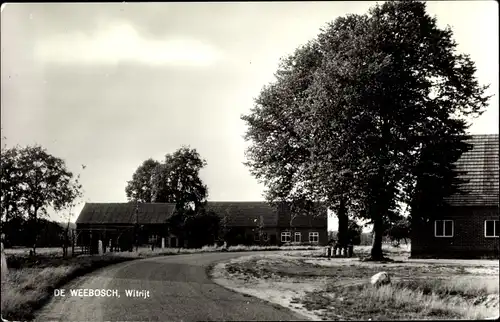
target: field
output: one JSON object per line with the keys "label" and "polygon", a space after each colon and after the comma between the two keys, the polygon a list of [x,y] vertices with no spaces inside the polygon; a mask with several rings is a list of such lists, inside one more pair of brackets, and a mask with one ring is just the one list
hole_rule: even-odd
{"label": "field", "polygon": [[22,320],[32,319],[36,311],[40,308],[51,298],[54,289],[61,287],[72,279],[102,267],[124,261],[149,257],[182,254],[225,251],[234,252],[242,251],[283,250],[305,250],[316,251],[319,247],[303,246],[276,247],[242,246],[233,246],[226,249],[214,246],[206,246],[199,249],[168,248],[164,249],[157,248],[153,251],[144,247],[132,252],[125,252],[107,253],[101,256],[81,256],[62,258],[62,248],[38,248],[36,257],[29,257],[29,248],[14,248],[5,250],[9,272],[6,280],[2,280],[2,286],[1,309],[3,318]]}
{"label": "field", "polygon": [[[296,251],[260,256],[251,255],[215,265],[212,271],[212,276],[216,282],[231,289],[263,299],[292,309],[314,320],[364,320],[433,319],[479,319],[499,316],[498,298],[499,294],[499,261],[477,260],[472,261],[462,260],[408,260],[406,248],[394,248],[385,246],[385,252],[394,262],[380,263],[359,261],[359,258],[337,258],[329,260],[323,257],[322,250]],[[388,272],[391,277],[391,285],[375,288],[369,283],[370,277],[380,271]],[[361,256],[368,253],[370,247],[357,247],[354,252]]]}

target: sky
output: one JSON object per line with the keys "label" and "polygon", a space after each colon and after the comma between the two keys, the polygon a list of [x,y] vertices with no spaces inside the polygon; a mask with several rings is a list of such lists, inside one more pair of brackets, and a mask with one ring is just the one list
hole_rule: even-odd
{"label": "sky", "polygon": [[[322,2],[304,2],[142,3],[73,3],[3,4],[1,15],[1,127],[8,146],[40,144],[50,153],[65,160],[69,169],[80,176],[84,189],[84,202],[126,202],[125,186],[138,166],[149,157],[160,160],[184,144],[196,148],[208,164],[200,175],[209,188],[209,201],[263,201],[264,186],[258,183],[243,164],[245,148],[249,145],[243,139],[246,128],[240,116],[249,112],[262,87],[272,81],[279,59],[316,36],[324,25],[340,16],[366,13],[375,2],[342,1]],[[491,84],[490,94],[494,95],[486,112],[473,122],[470,133],[498,133],[498,5],[496,1],[434,1],[427,4],[428,12],[437,17],[440,27],[451,26],[460,52],[469,54],[476,63],[478,81],[483,84]],[[332,216],[329,221],[329,229],[335,229],[336,221]],[[73,222],[83,206],[82,202],[74,211]],[[61,214],[51,213],[51,219],[60,220]]]}

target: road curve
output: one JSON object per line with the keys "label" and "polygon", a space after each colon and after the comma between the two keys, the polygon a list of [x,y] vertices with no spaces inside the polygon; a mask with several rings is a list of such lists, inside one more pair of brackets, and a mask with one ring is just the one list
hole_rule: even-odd
{"label": "road curve", "polygon": [[[178,255],[137,260],[114,265],[80,277],[64,287],[66,291],[66,297],[55,297],[38,313],[35,321],[177,321],[204,321],[247,320],[302,320],[307,319],[285,308],[229,290],[212,282],[206,273],[206,268],[212,263],[250,254],[248,253],[205,253],[199,254]],[[108,289],[117,290],[121,297],[83,297],[70,295],[70,289]],[[139,297],[127,297],[124,290],[149,290],[149,298]]]}

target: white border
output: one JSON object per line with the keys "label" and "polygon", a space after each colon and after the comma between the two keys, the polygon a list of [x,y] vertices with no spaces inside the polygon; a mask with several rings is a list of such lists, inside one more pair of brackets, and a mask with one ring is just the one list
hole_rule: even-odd
{"label": "white border", "polygon": [[484,237],[487,238],[499,238],[499,235],[495,228],[495,224],[493,227],[493,229],[494,235],[492,236],[487,236],[486,233],[486,223],[489,221],[494,221],[492,222],[498,221],[500,220],[491,219],[489,220],[484,220]]}
{"label": "white border", "polygon": [[[309,232],[309,242],[312,243],[319,243],[319,232]],[[313,233],[315,237],[316,235],[318,240],[316,241],[311,241],[311,237],[313,236]]]}
{"label": "white border", "polygon": [[[281,232],[281,242],[291,242],[291,232],[287,231],[283,232]],[[283,237],[285,236],[289,236],[290,237],[290,241],[283,241]]]}
{"label": "white border", "polygon": [[[435,220],[434,223],[434,237],[439,238],[450,238],[454,237],[454,220],[451,220],[447,219],[449,220]],[[453,222],[452,223],[452,231],[451,235],[444,235],[445,233],[445,225],[444,223],[447,221]],[[438,221],[442,221],[443,222],[443,234],[442,236],[438,236],[437,233],[437,223]]]}
{"label": "white border", "polygon": [[[301,232],[295,232],[294,235],[294,242],[303,242],[300,240],[302,239],[301,236],[302,235]],[[299,236],[299,240],[298,241],[296,240],[296,236]]]}

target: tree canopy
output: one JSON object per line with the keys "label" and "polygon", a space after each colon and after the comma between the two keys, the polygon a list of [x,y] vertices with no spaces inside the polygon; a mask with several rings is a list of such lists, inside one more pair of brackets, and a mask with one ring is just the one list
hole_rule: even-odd
{"label": "tree canopy", "polygon": [[[296,200],[310,199],[322,201],[330,207],[371,221],[374,225],[372,259],[382,259],[381,245],[385,222],[397,219],[399,202],[408,202],[415,207],[417,203],[408,200],[425,197],[428,203],[436,204],[455,189],[457,184],[453,164],[468,147],[465,143],[468,120],[481,114],[486,106],[489,97],[485,94],[486,86],[480,86],[475,76],[475,66],[468,55],[457,53],[452,30],[439,28],[435,19],[427,14],[425,2],[405,1],[376,5],[366,14],[340,17],[322,29],[319,35],[284,59],[275,74],[276,81],[263,88],[250,113],[241,117],[249,125],[245,138],[253,143],[247,151],[247,164],[254,175],[266,185],[266,198],[271,201],[283,199]],[[440,178],[439,201],[425,196],[420,187],[433,176]],[[435,146],[446,147],[446,158],[430,153],[430,142]],[[439,162],[439,167],[427,166]]]}
{"label": "tree canopy", "polygon": [[177,210],[186,209],[193,209],[201,207],[206,201],[208,194],[208,188],[202,181],[199,175],[200,170],[206,166],[206,160],[202,159],[197,150],[184,146],[170,154],[166,154],[165,158],[163,162],[159,162],[152,159],[145,160],[138,168],[133,175],[132,180],[128,181],[125,191],[129,201],[147,202],[170,203],[176,204]]}
{"label": "tree canopy", "polygon": [[[134,173],[132,179],[128,183],[125,189],[129,201],[161,203],[172,203],[176,205],[176,212],[168,221],[170,231],[174,234],[180,236],[185,235],[185,228],[189,226],[194,229],[197,223],[201,224],[210,222],[211,229],[219,230],[218,223],[214,223],[212,214],[207,214],[203,210],[208,194],[208,189],[199,176],[200,171],[206,166],[206,162],[195,149],[184,146],[172,153],[166,154],[164,161],[160,162],[150,159],[143,162]],[[210,231],[209,236],[213,235]]]}
{"label": "tree canopy", "polygon": [[2,150],[0,181],[2,185],[1,190],[2,220],[8,220],[18,217],[25,217],[30,224],[30,235],[34,253],[36,249],[36,242],[38,234],[37,220],[40,215],[46,216],[49,208],[59,211],[71,206],[75,200],[82,195],[82,186],[79,182],[79,176],[75,177],[73,173],[68,170],[64,161],[50,154],[38,144],[34,146],[6,148]]}
{"label": "tree canopy", "polygon": [[151,158],[144,161],[137,169],[132,176],[132,180],[128,181],[125,189],[126,195],[129,201],[136,201],[146,203],[152,202],[152,181],[151,183],[152,176],[155,170],[161,163]]}

